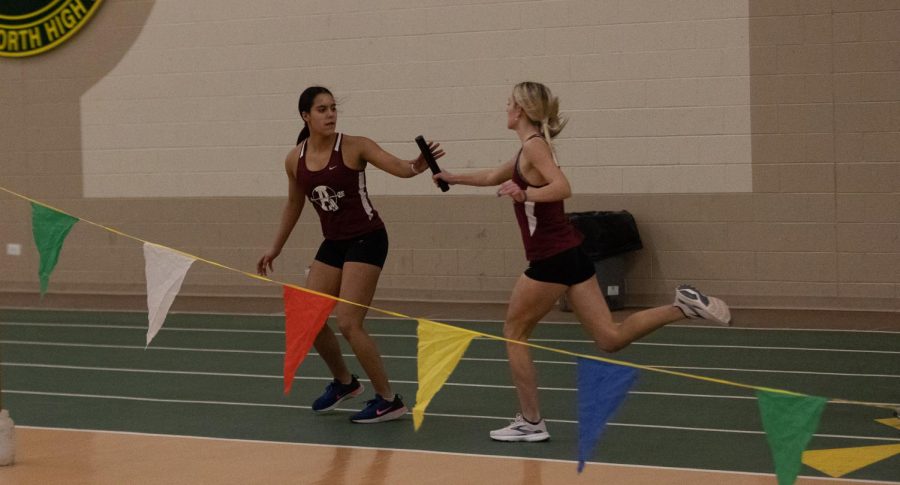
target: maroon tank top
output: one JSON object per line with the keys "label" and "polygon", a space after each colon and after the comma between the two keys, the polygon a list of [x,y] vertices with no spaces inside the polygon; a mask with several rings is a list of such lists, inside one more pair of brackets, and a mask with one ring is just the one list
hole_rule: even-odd
{"label": "maroon tank top", "polygon": [[384,224],[369,200],[366,185],[365,170],[356,171],[344,165],[341,149],[342,134],[338,133],[328,164],[322,170],[312,171],[307,167],[305,155],[307,140],[303,141],[301,145],[297,174],[297,182],[318,213],[323,235],[326,239],[335,240],[350,239],[383,228]]}
{"label": "maroon tank top", "polygon": [[[565,213],[564,202],[560,200],[551,202],[514,202],[514,208],[524,245],[527,259],[532,262],[548,258],[563,251],[580,245],[584,237],[569,221]],[[528,187],[538,187],[529,184],[522,175],[519,166],[522,149],[517,153],[512,181],[524,191]],[[539,133],[527,138],[526,142],[532,138],[541,136]]]}

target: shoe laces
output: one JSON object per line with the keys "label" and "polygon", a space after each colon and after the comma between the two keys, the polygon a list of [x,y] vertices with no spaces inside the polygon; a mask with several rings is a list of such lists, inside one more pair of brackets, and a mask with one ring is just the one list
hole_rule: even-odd
{"label": "shoe laces", "polygon": [[531,426],[537,426],[543,421],[543,417],[536,423],[532,423],[526,419],[522,413],[517,413],[514,420],[509,425],[524,424]]}
{"label": "shoe laces", "polygon": [[382,401],[386,401],[383,397],[377,394],[376,395],[373,399],[371,399],[366,401],[366,407],[370,407],[378,404],[378,403]]}
{"label": "shoe laces", "polygon": [[347,384],[342,383],[336,378],[329,383],[326,387],[326,391],[338,390],[341,388],[347,388],[351,387],[356,379],[355,374],[351,378],[351,382]]}

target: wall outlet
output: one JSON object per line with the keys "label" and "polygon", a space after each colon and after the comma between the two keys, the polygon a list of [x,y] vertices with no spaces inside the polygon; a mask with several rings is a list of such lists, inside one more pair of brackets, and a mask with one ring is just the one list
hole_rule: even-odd
{"label": "wall outlet", "polygon": [[20,256],[21,254],[21,244],[11,243],[6,245],[6,254],[12,256]]}

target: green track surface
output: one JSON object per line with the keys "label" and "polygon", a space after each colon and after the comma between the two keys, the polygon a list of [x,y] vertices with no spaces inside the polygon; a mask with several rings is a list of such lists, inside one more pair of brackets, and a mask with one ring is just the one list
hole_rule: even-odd
{"label": "green track surface", "polygon": [[[510,384],[503,342],[476,338],[447,384],[433,400],[421,431],[413,432],[411,418],[372,426],[350,424],[348,414],[364,405],[362,400],[345,402],[339,412],[316,416],[307,408],[330,378],[326,367],[313,352],[300,367],[291,395],[282,395],[283,317],[172,314],[150,347],[145,350],[146,314],[128,313],[0,310],[0,359],[2,363],[3,402],[18,425],[135,432],[453,452],[575,460],[577,438],[574,358],[549,351],[534,350],[540,377],[542,406],[553,439],[547,443],[515,444],[491,442],[487,431],[504,425],[516,411],[515,393]],[[645,365],[675,367],[682,372],[833,398],[900,404],[900,335],[887,333],[667,327],[621,352],[607,357]],[[607,429],[593,459],[599,462],[771,473],[773,467],[752,390],[641,370],[636,386]],[[854,405],[828,404],[810,450],[900,443],[900,431],[874,421],[891,416],[888,410]],[[377,319],[366,322],[370,333],[375,334],[394,387],[412,408],[416,390],[416,321]],[[533,337],[543,346],[599,356],[577,324],[542,324]],[[851,473],[847,478],[900,481],[900,455]],[[500,323],[456,322],[460,326],[499,336]],[[363,374],[354,357],[346,356],[352,371]],[[823,476],[818,471],[805,467],[802,475]]]}

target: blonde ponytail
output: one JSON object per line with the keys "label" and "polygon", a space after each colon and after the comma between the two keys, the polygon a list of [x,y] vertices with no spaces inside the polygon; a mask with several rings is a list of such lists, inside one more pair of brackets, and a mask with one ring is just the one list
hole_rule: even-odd
{"label": "blonde ponytail", "polygon": [[555,163],[556,157],[552,141],[565,127],[567,120],[559,114],[559,99],[551,94],[550,89],[541,83],[531,82],[521,82],[513,88],[513,99],[516,104],[521,107],[528,118],[535,126],[539,127],[543,136],[550,146]]}
{"label": "blonde ponytail", "polygon": [[541,123],[541,128],[543,136],[549,147],[551,151],[551,154],[555,164],[559,167],[559,163],[555,153],[555,148],[550,132],[549,124],[547,120],[543,120]]}

